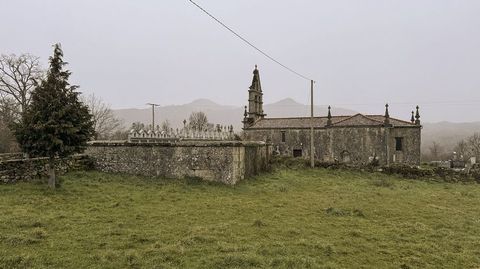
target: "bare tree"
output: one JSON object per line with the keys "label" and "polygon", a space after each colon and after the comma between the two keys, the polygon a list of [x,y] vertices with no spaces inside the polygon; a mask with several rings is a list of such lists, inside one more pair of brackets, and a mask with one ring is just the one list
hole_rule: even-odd
{"label": "bare tree", "polygon": [[90,112],[93,116],[94,127],[96,135],[95,134],[95,139],[109,139],[112,134],[116,131],[122,126],[122,122],[116,117],[108,104],[104,103],[102,99],[93,94],[86,97],[83,97],[82,100],[89,108]]}
{"label": "bare tree", "polygon": [[462,140],[458,142],[454,149],[457,154],[457,155],[461,160],[465,160],[470,156],[468,156],[470,153],[470,148],[467,142],[463,139]]}
{"label": "bare tree", "polygon": [[30,54],[23,54],[17,57],[14,53],[10,55],[0,55],[0,93],[5,97],[12,97],[19,105],[21,111],[25,111],[30,101],[30,94],[39,80],[43,76],[43,72],[40,66],[39,58]]}
{"label": "bare tree", "polygon": [[0,121],[0,153],[6,153],[11,152],[12,147],[14,144],[14,137],[12,133],[6,124],[1,119]]}
{"label": "bare tree", "polygon": [[440,144],[435,141],[433,141],[432,144],[429,149],[431,154],[432,159],[435,160],[439,160],[442,154],[443,150],[443,149],[440,145]]}
{"label": "bare tree", "polygon": [[205,113],[200,111],[201,112],[192,112],[190,116],[189,117],[189,127],[194,129],[197,130],[206,130],[208,127],[208,119]]}
{"label": "bare tree", "polygon": [[473,156],[474,156],[478,159],[480,159],[480,133],[475,133],[474,135],[468,138],[468,142],[467,142]]}
{"label": "bare tree", "polygon": [[160,130],[164,132],[169,132],[171,128],[171,125],[169,121],[168,120],[164,120],[166,121],[163,121],[160,127]]}
{"label": "bare tree", "polygon": [[145,129],[145,125],[143,123],[139,122],[133,122],[130,129],[133,130],[137,131],[137,132],[143,129]]}
{"label": "bare tree", "polygon": [[7,126],[13,123],[18,121],[20,118],[20,108],[18,104],[13,98],[4,96],[0,98],[0,120],[4,122]]}
{"label": "bare tree", "polygon": [[10,128],[13,123],[18,122],[20,115],[19,110],[19,106],[14,99],[7,97],[3,96],[3,98],[0,98],[0,153],[10,152],[18,150],[18,145],[12,132]]}

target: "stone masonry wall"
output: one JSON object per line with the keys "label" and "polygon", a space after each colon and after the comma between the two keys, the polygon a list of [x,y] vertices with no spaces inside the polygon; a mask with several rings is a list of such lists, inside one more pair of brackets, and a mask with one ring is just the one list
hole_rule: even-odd
{"label": "stone masonry wall", "polygon": [[156,143],[138,143],[98,141],[90,143],[85,153],[92,158],[95,168],[102,171],[168,178],[174,178],[197,177],[205,180],[221,182],[227,184],[235,184],[239,181],[267,169],[269,158],[269,147],[264,142],[218,141],[188,141]]}
{"label": "stone masonry wall", "polygon": [[[47,170],[48,158],[41,158],[9,159],[5,158],[0,161],[0,182],[7,183],[13,183],[19,181],[30,181],[47,177],[48,175]],[[68,158],[54,160],[57,172],[61,174],[70,170],[76,170],[89,168],[90,164],[87,155],[75,155]],[[14,157],[22,156],[22,154],[18,154]]]}
{"label": "stone masonry wall", "polygon": [[[314,129],[315,158],[321,161],[328,162],[333,162],[335,161],[360,165],[369,163],[375,158],[382,164],[400,163],[414,165],[420,164],[420,133],[421,129],[414,127],[410,128],[360,127],[336,127],[334,128],[318,128]],[[268,141],[272,144],[272,148],[273,152],[281,155],[294,156],[294,151],[302,157],[307,158],[310,156],[310,129],[279,129],[273,129],[245,130],[245,138],[253,140]],[[403,137],[403,151],[395,151],[395,137]],[[285,142],[282,141],[282,132],[285,136]]]}

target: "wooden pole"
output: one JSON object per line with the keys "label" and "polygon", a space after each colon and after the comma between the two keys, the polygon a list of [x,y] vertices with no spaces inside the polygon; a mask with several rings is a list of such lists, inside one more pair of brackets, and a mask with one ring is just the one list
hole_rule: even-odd
{"label": "wooden pole", "polygon": [[152,131],[155,131],[155,110],[154,110],[156,106],[159,106],[159,104],[149,103],[146,104],[152,106]]}
{"label": "wooden pole", "polygon": [[155,128],[155,112],[154,110],[155,106],[156,105],[152,104],[152,129],[154,132]]}
{"label": "wooden pole", "polygon": [[313,117],[314,113],[313,109],[313,86],[314,82],[315,81],[311,80],[311,119],[310,138],[310,160],[311,168],[314,168],[315,164],[314,163],[314,153],[315,149],[314,144],[314,121]]}

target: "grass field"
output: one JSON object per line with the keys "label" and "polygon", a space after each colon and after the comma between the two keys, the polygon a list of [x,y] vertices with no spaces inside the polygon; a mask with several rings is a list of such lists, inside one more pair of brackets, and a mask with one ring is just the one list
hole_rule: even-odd
{"label": "grass field", "polygon": [[321,169],[309,170],[280,170],[245,181],[235,187],[204,183],[193,180],[156,180],[130,176],[111,175],[95,172],[76,172],[65,175],[60,189],[51,192],[45,185],[35,183],[21,183],[14,185],[0,185],[0,268],[404,268],[480,268],[480,185],[468,184],[433,183],[409,180],[378,174]]}

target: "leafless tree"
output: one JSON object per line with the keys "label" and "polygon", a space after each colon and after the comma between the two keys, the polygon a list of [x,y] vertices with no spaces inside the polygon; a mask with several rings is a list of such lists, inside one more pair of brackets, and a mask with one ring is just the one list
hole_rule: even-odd
{"label": "leafless tree", "polygon": [[474,135],[468,138],[468,142],[467,142],[473,156],[474,156],[478,159],[480,159],[480,133],[475,133]]}
{"label": "leafless tree", "polygon": [[10,128],[12,124],[18,121],[19,117],[19,107],[15,100],[9,97],[0,98],[0,153],[10,152],[18,150],[18,144],[17,144],[13,133]]}
{"label": "leafless tree", "polygon": [[206,130],[208,127],[208,119],[205,113],[200,111],[201,112],[192,112],[190,116],[189,117],[189,127],[196,130]]}
{"label": "leafless tree", "polygon": [[454,149],[460,159],[465,160],[470,156],[468,156],[470,153],[470,148],[467,142],[463,139],[462,140],[458,142]]}
{"label": "leafless tree", "polygon": [[435,141],[433,141],[432,144],[429,149],[431,154],[432,159],[435,160],[439,160],[443,152],[443,148],[440,145],[440,144]]}
{"label": "leafless tree", "polygon": [[160,131],[165,132],[169,132],[171,128],[171,125],[169,121],[168,120],[164,120],[166,121],[163,121],[160,127]]}
{"label": "leafless tree", "polygon": [[122,122],[116,117],[108,104],[104,103],[102,99],[93,94],[86,97],[82,97],[82,101],[89,107],[90,112],[93,116],[94,127],[96,135],[95,139],[109,139],[112,134],[116,131],[122,126]]}
{"label": "leafless tree", "polygon": [[139,122],[133,122],[130,129],[131,131],[132,129],[138,132],[139,131],[143,129],[145,129],[145,125],[143,123]]}
{"label": "leafless tree", "polygon": [[4,122],[5,124],[9,125],[13,123],[18,121],[20,118],[20,108],[16,101],[13,98],[4,96],[0,98],[0,120]]}
{"label": "leafless tree", "polygon": [[4,98],[7,97],[13,98],[19,105],[21,111],[25,111],[30,101],[30,94],[39,80],[43,77],[43,72],[40,66],[39,58],[30,54],[23,54],[17,57],[14,53],[10,55],[0,55],[0,93]]}

